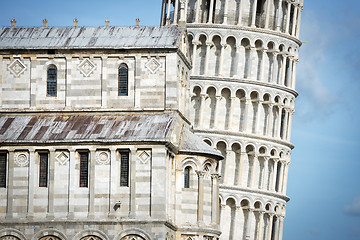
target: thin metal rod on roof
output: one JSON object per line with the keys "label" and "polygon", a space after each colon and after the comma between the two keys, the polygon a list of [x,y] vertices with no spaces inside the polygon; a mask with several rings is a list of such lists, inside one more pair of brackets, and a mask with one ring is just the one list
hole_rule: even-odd
{"label": "thin metal rod on roof", "polygon": [[78,21],[76,17],[75,19],[74,17],[73,22],[74,27],[77,27],[78,23]]}
{"label": "thin metal rod on roof", "polygon": [[11,22],[11,27],[14,28],[16,27],[16,22],[15,18],[12,18],[10,22]]}
{"label": "thin metal rod on roof", "polygon": [[43,19],[42,23],[43,21],[43,27],[47,27],[47,24],[48,22],[46,18],[44,19]]}
{"label": "thin metal rod on roof", "polygon": [[105,21],[105,26],[108,27],[110,22],[108,18],[106,18]]}

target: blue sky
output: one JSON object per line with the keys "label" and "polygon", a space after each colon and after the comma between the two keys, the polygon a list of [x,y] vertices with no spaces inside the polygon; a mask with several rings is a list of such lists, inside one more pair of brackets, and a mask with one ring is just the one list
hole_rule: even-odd
{"label": "blue sky", "polygon": [[[360,103],[357,98],[360,94],[360,14],[360,1],[356,0],[339,1],[329,0],[305,0],[302,22],[301,39],[304,43],[300,51],[300,59],[297,76],[297,90],[300,94],[297,100],[295,118],[293,123],[292,140],[296,147],[293,151],[289,174],[288,194],[291,198],[287,208],[287,216],[284,228],[284,240],[360,240],[360,232]],[[105,1],[86,0],[71,1],[17,0],[15,1],[2,1],[1,5],[0,26],[9,26],[11,18],[15,17],[19,26],[41,26],[43,18],[48,18],[48,26],[71,26],[74,17],[78,18],[80,26],[102,26],[106,17],[110,18],[110,25],[121,26],[135,25],[135,19],[139,17],[142,25],[155,26],[159,25],[161,0]]]}

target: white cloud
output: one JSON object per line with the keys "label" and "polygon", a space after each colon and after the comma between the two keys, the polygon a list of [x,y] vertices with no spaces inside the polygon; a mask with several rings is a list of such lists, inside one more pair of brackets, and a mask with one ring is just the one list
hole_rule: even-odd
{"label": "white cloud", "polygon": [[360,197],[359,197],[355,199],[352,204],[345,206],[343,211],[344,211],[345,214],[353,216],[357,216],[360,217]]}

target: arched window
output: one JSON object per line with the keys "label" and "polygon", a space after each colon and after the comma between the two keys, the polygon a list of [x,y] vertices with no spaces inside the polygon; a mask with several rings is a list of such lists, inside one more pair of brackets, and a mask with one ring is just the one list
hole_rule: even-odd
{"label": "arched window", "polygon": [[121,64],[119,68],[118,85],[118,96],[128,96],[128,68],[126,64]]}
{"label": "arched window", "polygon": [[7,155],[4,153],[0,153],[0,188],[6,188],[7,170]]}
{"label": "arched window", "polygon": [[184,188],[190,188],[190,177],[191,167],[189,166],[185,168],[184,171]]}
{"label": "arched window", "polygon": [[57,93],[57,70],[56,66],[52,65],[50,65],[47,70],[47,96],[54,97],[56,97]]}

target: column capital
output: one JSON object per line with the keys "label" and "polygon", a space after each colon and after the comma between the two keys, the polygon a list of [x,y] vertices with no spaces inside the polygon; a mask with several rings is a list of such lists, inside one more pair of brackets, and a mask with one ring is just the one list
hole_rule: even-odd
{"label": "column capital", "polygon": [[214,43],[211,41],[206,41],[206,45],[210,47],[214,46]]}
{"label": "column capital", "polygon": [[211,178],[217,180],[221,179],[220,178],[220,175],[218,174],[211,174]]}
{"label": "column capital", "polygon": [[201,45],[201,42],[197,40],[194,41],[193,39],[192,44],[196,46],[199,45]]}
{"label": "column capital", "polygon": [[196,172],[199,178],[203,178],[205,174],[205,171],[196,170],[195,172]]}
{"label": "column capital", "polygon": [[225,49],[226,48],[229,46],[227,43],[221,43],[221,47]]}

